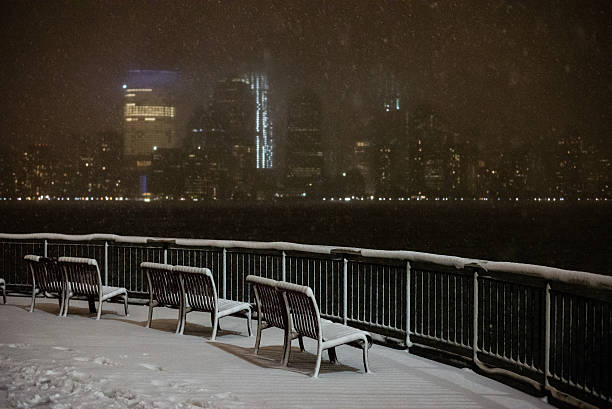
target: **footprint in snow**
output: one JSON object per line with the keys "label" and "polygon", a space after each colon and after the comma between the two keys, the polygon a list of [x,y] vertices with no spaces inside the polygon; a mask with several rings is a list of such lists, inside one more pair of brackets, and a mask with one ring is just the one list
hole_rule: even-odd
{"label": "footprint in snow", "polygon": [[163,369],[164,368],[155,365],[144,363],[140,363],[139,365],[147,369],[155,371],[162,371]]}
{"label": "footprint in snow", "polygon": [[29,346],[28,344],[21,343],[17,343],[15,344],[10,344],[6,345],[10,348],[23,349],[30,347]]}
{"label": "footprint in snow", "polygon": [[107,358],[102,356],[94,359],[93,362],[100,365],[113,366],[118,366],[118,364]]}

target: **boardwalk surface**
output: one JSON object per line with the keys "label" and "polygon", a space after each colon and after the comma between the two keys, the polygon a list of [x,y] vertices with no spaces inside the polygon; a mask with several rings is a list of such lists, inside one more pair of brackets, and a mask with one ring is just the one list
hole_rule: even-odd
{"label": "boardwalk surface", "polygon": [[160,308],[155,309],[153,329],[144,328],[147,315],[146,307],[130,305],[130,317],[123,317],[121,304],[105,304],[101,321],[93,320],[84,301],[72,302],[69,317],[57,318],[58,304],[51,300],[40,300],[34,313],[28,313],[29,299],[21,297],[9,297],[7,305],[0,305],[0,408],[256,408],[546,408],[551,407],[541,400],[468,370],[452,367],[375,344],[370,351],[371,374],[364,374],[360,350],[347,346],[338,348],[339,365],[330,365],[325,354],[319,379],[309,378],[315,362],[315,343],[306,341],[306,353],[293,350],[289,367],[284,369],[278,365],[282,348],[282,332],[275,329],[264,331],[261,355],[253,355],[254,337],[247,337],[245,320],[231,317],[221,320],[222,329],[214,342],[209,342],[211,328],[209,314],[189,313],[185,336],[174,335],[177,311]]}

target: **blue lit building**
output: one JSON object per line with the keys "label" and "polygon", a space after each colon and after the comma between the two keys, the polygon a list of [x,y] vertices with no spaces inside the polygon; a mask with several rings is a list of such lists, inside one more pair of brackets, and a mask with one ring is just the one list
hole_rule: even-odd
{"label": "blue lit building", "polygon": [[123,107],[124,131],[123,151],[125,160],[128,194],[147,198],[151,193],[151,185],[148,180],[151,176],[152,156],[155,150],[179,149],[181,142],[177,135],[176,103],[179,86],[179,76],[177,72],[173,71],[141,70],[130,70],[123,85],[124,101]]}
{"label": "blue lit building", "polygon": [[268,79],[264,74],[258,73],[248,75],[247,80],[255,97],[256,109],[256,139],[255,143],[256,151],[256,166],[258,169],[269,168],[273,168],[274,161],[273,154],[273,131],[270,115],[270,111],[268,99],[269,95],[269,90]]}
{"label": "blue lit building", "polygon": [[150,156],[155,146],[162,148],[178,148],[180,142],[176,132],[176,97],[178,86],[178,73],[173,71],[130,70],[123,86],[124,96],[124,155],[129,156]]}

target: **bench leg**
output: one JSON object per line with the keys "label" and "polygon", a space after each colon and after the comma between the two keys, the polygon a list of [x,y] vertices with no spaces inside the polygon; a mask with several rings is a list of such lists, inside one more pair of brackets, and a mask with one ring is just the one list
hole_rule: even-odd
{"label": "bench leg", "polygon": [[95,300],[92,296],[89,296],[88,299],[89,312],[92,313],[96,313]]}
{"label": "bench leg", "polygon": [[299,335],[298,339],[301,352],[304,352],[305,351],[303,339],[302,335]]}
{"label": "bench leg", "polygon": [[213,323],[213,331],[211,337],[211,341],[214,341],[216,337],[217,330],[219,326],[219,321],[218,314],[216,314],[213,312],[211,312],[211,319]]}
{"label": "bench leg", "polygon": [[[36,290],[37,289],[33,288],[31,304],[30,308],[30,312],[33,312],[35,306],[36,294]],[[61,316],[62,311],[60,309],[60,313],[59,315]]]}
{"label": "bench leg", "polygon": [[[97,316],[96,320],[99,320],[101,316],[102,308],[103,301],[100,299],[98,307]],[[91,305],[93,305],[94,307],[94,311],[95,313],[95,304],[92,299],[90,302],[90,313],[91,311]]]}
{"label": "bench leg", "polygon": [[186,309],[183,305],[179,305],[179,312],[177,325],[176,334],[182,335],[184,332],[186,317]]}
{"label": "bench leg", "polygon": [[153,311],[153,300],[152,293],[150,294],[149,307],[148,318],[147,322],[145,326],[146,328],[150,328],[151,326]]}
{"label": "bench leg", "polygon": [[69,305],[70,297],[66,297],[65,301],[63,315],[61,316],[65,317],[67,316],[69,308]]}
{"label": "bench leg", "polygon": [[129,316],[128,309],[128,295],[126,291],[126,294],[124,296],[124,304],[125,316]]}
{"label": "bench leg", "polygon": [[338,363],[337,355],[336,352],[335,347],[331,347],[333,348],[329,348],[328,351],[329,359],[331,363]]}
{"label": "bench leg", "polygon": [[313,374],[312,377],[317,378],[319,373],[322,355],[322,343],[319,339],[317,349],[317,357],[315,369]]}
{"label": "bench leg", "polygon": [[371,373],[368,363],[368,344],[367,337],[364,342],[363,349],[363,354],[364,368],[366,373]]}
{"label": "bench leg", "polygon": [[247,313],[247,324],[248,336],[251,337],[252,337],[251,319],[251,308],[248,308]]}
{"label": "bench leg", "polygon": [[282,367],[283,366],[287,366],[289,361],[291,349],[291,334],[288,328],[286,328],[285,331],[285,336],[283,354],[281,362]]}
{"label": "bench leg", "polygon": [[258,317],[257,329],[256,340],[254,349],[254,353],[257,355],[259,351],[261,339],[262,329],[263,331],[263,325],[261,315],[259,312]]}
{"label": "bench leg", "polygon": [[62,294],[60,294],[60,300],[59,298],[60,304],[60,311],[58,315],[58,316],[62,316],[63,314],[63,312],[66,306],[66,297],[65,292]]}

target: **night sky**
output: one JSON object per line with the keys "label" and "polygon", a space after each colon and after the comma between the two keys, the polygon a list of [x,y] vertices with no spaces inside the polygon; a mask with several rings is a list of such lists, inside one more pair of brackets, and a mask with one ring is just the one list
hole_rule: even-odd
{"label": "night sky", "polygon": [[439,110],[453,128],[484,146],[497,147],[521,144],[539,137],[553,138],[572,129],[591,140],[603,140],[602,147],[609,150],[612,130],[612,2],[608,1],[368,1],[240,1],[207,2],[203,1],[48,1],[5,1],[1,3],[3,110],[1,125],[3,143],[64,141],[73,133],[110,129],[121,130],[121,85],[128,69],[174,69],[182,71],[189,104],[205,104],[212,90],[212,81],[224,75],[257,68],[269,71],[278,130],[282,129],[287,97],[295,88],[310,87],[320,94],[324,102],[326,136],[342,140],[357,138],[371,117],[383,79],[392,75],[401,87],[406,109],[425,102]]}

